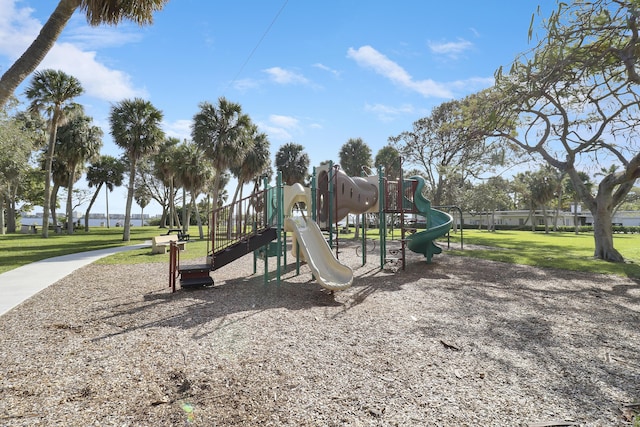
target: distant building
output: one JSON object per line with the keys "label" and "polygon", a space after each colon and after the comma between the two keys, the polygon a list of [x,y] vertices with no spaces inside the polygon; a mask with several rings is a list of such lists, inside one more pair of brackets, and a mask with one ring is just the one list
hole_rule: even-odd
{"label": "distant building", "polygon": [[[535,225],[545,225],[545,213],[541,210],[536,210],[532,213],[528,210],[512,210],[508,211],[501,211],[477,213],[463,212],[464,225],[476,226],[486,225],[492,221],[496,225],[501,225],[522,227],[531,226],[531,215]],[[583,212],[578,206],[577,213],[574,215],[573,211],[561,211],[558,213],[557,226],[574,226],[576,221],[578,226],[592,226],[594,222],[593,216],[588,209]],[[640,211],[616,211],[612,219],[612,224],[622,226],[640,226]],[[546,222],[549,226],[554,224],[556,212],[553,208],[546,210]]]}

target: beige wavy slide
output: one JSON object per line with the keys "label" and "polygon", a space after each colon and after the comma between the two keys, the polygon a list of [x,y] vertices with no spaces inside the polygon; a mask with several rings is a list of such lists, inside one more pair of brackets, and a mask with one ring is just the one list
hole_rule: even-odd
{"label": "beige wavy slide", "polygon": [[333,291],[346,289],[352,285],[353,279],[353,272],[351,268],[340,263],[335,257],[331,249],[325,239],[319,227],[315,221],[301,217],[289,217],[285,219],[285,232],[294,232],[293,247],[293,253],[296,253],[296,241],[300,249],[302,258],[306,261],[310,268],[313,275],[320,285],[329,290]]}

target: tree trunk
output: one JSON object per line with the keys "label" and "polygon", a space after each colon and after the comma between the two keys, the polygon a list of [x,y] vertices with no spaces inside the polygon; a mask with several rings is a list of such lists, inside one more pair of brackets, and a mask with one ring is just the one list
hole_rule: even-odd
{"label": "tree trunk", "polygon": [[[38,36],[21,56],[2,76],[0,80],[0,107],[4,106],[17,87],[23,82],[25,78],[33,72],[45,57],[56,41],[71,17],[80,4],[80,0],[60,0],[56,8],[42,28]],[[42,237],[47,237],[44,233]]]}
{"label": "tree trunk", "polygon": [[188,210],[187,206],[186,197],[186,190],[184,186],[183,185],[182,191],[183,195],[182,196],[182,229],[185,234],[188,232],[188,228],[189,218],[187,210]]}
{"label": "tree trunk", "polygon": [[614,262],[624,262],[623,256],[614,248],[613,239],[612,217],[613,207],[606,201],[610,199],[610,195],[602,194],[602,185],[596,197],[596,207],[592,212],[594,220],[594,236],[595,246],[594,257],[602,260]]}
{"label": "tree trunk", "polygon": [[555,233],[558,230],[557,225],[561,208],[562,206],[562,200],[563,194],[562,187],[560,187],[559,192],[559,194],[557,200],[557,204],[554,217],[553,230]]}
{"label": "tree trunk", "polygon": [[[16,233],[16,196],[14,191],[13,197],[8,198],[6,202],[7,206],[6,211],[6,227],[8,233]],[[0,214],[2,211],[0,208]]]}
{"label": "tree trunk", "polygon": [[58,226],[57,219],[58,221],[57,214],[57,204],[58,200],[57,197],[59,189],[59,185],[56,184],[55,183],[51,192],[50,201],[49,203],[51,220],[51,224],[54,228]]}
{"label": "tree trunk", "polygon": [[89,219],[90,211],[100,191],[103,184],[104,183],[100,183],[97,187],[95,192],[92,198],[86,211],[85,218],[85,231],[89,233]]}
{"label": "tree trunk", "polygon": [[130,241],[131,214],[132,203],[134,195],[136,162],[135,159],[130,156],[130,173],[128,189],[126,205],[125,220],[124,219],[123,241]]}
{"label": "tree trunk", "polygon": [[49,215],[50,215],[49,205],[51,198],[52,165],[54,154],[55,142],[57,135],[57,126],[60,113],[60,107],[56,106],[51,120],[50,127],[51,127],[50,132],[48,145],[47,160],[46,158],[45,188],[43,212],[42,233],[42,238],[48,238]]}
{"label": "tree trunk", "polygon": [[67,220],[67,232],[70,236],[74,232],[73,211],[72,193],[73,183],[75,179],[75,165],[70,169],[69,178],[67,189],[67,195],[66,208],[67,216],[66,214]]}
{"label": "tree trunk", "polygon": [[204,233],[202,221],[199,212],[198,206],[196,200],[193,196],[193,193],[191,196],[191,202],[193,205],[194,210],[196,217],[197,225],[199,232],[199,236],[200,240],[204,240]]}
{"label": "tree trunk", "polygon": [[106,207],[106,225],[108,229],[110,228],[110,224],[109,207],[108,196],[109,192],[109,188],[107,186],[105,189],[105,193],[106,201],[105,199]]}
{"label": "tree trunk", "polygon": [[234,211],[235,205],[241,190],[243,184],[241,180],[239,180],[231,203],[230,205],[227,222],[227,238],[230,239],[233,228]]}
{"label": "tree trunk", "polygon": [[172,177],[170,178],[169,199],[169,227],[170,229],[175,228],[175,218],[176,214],[175,207],[175,199],[174,182],[174,178]]}
{"label": "tree trunk", "polygon": [[535,211],[535,210],[532,204],[530,211],[531,225],[531,231],[534,232],[536,231]]}
{"label": "tree trunk", "polygon": [[578,202],[577,198],[574,198],[574,231],[575,235],[579,235],[578,214],[577,212]]}
{"label": "tree trunk", "polygon": [[167,228],[167,224],[166,226],[167,220],[167,209],[164,205],[163,208],[160,221],[159,228]]}
{"label": "tree trunk", "polygon": [[4,195],[0,195],[0,235],[5,235],[5,229],[4,216],[5,218],[4,211],[4,205],[5,197]]}

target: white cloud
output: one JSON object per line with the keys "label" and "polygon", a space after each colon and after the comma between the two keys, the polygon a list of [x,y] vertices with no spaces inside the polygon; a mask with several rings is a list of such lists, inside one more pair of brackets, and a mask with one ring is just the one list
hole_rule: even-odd
{"label": "white cloud", "polygon": [[[124,98],[138,96],[144,97],[148,94],[144,89],[136,88],[128,74],[120,70],[110,68],[96,59],[96,52],[82,48],[89,45],[89,38],[78,35],[96,31],[91,43],[95,45],[105,46],[105,38],[113,37],[113,32],[89,27],[83,23],[81,28],[68,25],[63,34],[71,33],[69,40],[74,40],[78,43],[56,42],[38,68],[40,69],[49,68],[59,69],[78,78],[83,86],[87,95],[109,101],[118,101]],[[26,7],[19,7],[20,3],[13,0],[0,0],[0,51],[0,55],[8,57],[10,63],[4,67],[0,61],[0,67],[6,69],[26,50],[36,37],[42,27],[42,23],[33,17],[33,9]],[[118,38],[116,43],[121,44],[127,43],[134,39],[129,32],[129,36]]]}
{"label": "white cloud", "polygon": [[415,80],[400,66],[370,46],[364,46],[356,50],[351,47],[348,51],[347,57],[355,60],[360,66],[372,69],[379,74],[385,77],[397,85],[418,93],[425,97],[452,98],[459,95],[477,91],[492,86],[495,82],[493,77],[472,77],[468,79],[460,80],[449,82],[436,82],[430,79],[422,80]]}
{"label": "white cloud", "polygon": [[165,132],[168,137],[174,137],[182,140],[191,138],[191,127],[192,121],[185,119],[181,119],[173,122],[163,122],[162,126]]}
{"label": "white cloud", "polygon": [[422,80],[416,80],[400,66],[370,46],[363,46],[358,49],[348,48],[347,57],[356,61],[360,66],[372,69],[379,74],[387,78],[397,85],[416,92],[425,97],[452,98],[453,94],[444,84],[436,82],[430,79]]}
{"label": "white cloud", "polygon": [[292,139],[292,135],[285,129],[270,125],[269,123],[257,122],[258,126],[260,130],[268,135],[270,140],[284,141],[288,141]]}
{"label": "white cloud", "polygon": [[408,104],[398,107],[394,107],[386,105],[380,104],[365,104],[365,111],[375,113],[379,120],[386,122],[390,122],[403,115],[410,115],[415,113],[415,110],[413,106]]}
{"label": "white cloud", "polygon": [[12,60],[16,60],[31,43],[39,32],[42,26],[38,20],[32,17],[33,9],[25,7],[19,9],[15,7],[15,0],[0,0],[0,9],[2,12],[0,15],[0,54],[8,57]]}
{"label": "white cloud", "polygon": [[293,129],[298,128],[299,124],[299,120],[295,118],[290,116],[276,115],[269,115],[269,122],[280,127],[288,129]]}
{"label": "white cloud", "polygon": [[269,117],[267,122],[258,122],[259,129],[268,134],[270,139],[281,141],[288,141],[292,140],[292,133],[300,132],[301,131],[299,120],[291,116],[279,115],[272,114]]}
{"label": "white cloud", "polygon": [[80,14],[74,14],[67,26],[61,35],[59,41],[73,44],[81,49],[95,49],[107,47],[115,47],[138,42],[142,40],[142,33],[140,27],[126,21],[119,23],[117,27],[104,25],[95,27],[87,25],[85,16]]}
{"label": "white cloud", "polygon": [[253,79],[247,78],[243,79],[237,80],[232,83],[233,87],[241,92],[245,92],[249,90],[254,88],[259,87],[259,82]]}
{"label": "white cloud", "polygon": [[313,63],[313,67],[318,68],[322,70],[326,71],[332,74],[336,77],[339,77],[341,73],[340,72],[340,71],[333,69],[323,64],[319,63],[315,63],[314,65]]}
{"label": "white cloud", "polygon": [[276,82],[276,83],[285,85],[290,84],[301,84],[306,85],[310,83],[309,80],[302,75],[298,73],[292,71],[286,70],[280,67],[273,67],[263,70],[263,71],[269,75],[272,81]]}
{"label": "white cloud", "polygon": [[459,39],[458,41],[452,42],[428,42],[428,45],[431,51],[434,53],[447,56],[453,59],[459,58],[462,53],[472,48],[474,44],[464,39]]}
{"label": "white cloud", "polygon": [[147,92],[143,89],[135,88],[129,75],[119,70],[111,69],[96,60],[96,52],[90,51],[82,51],[72,44],[64,43],[56,43],[42,62],[38,68],[42,69],[46,68],[59,69],[79,79],[87,95],[113,102],[132,97],[148,97]]}

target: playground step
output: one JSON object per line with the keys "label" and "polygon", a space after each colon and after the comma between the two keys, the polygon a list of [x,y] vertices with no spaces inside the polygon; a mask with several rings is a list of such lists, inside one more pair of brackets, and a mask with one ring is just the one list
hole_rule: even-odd
{"label": "playground step", "polygon": [[210,275],[210,266],[206,264],[201,264],[197,265],[189,265],[181,267],[178,271],[180,275],[180,283],[181,287],[211,286],[214,282]]}
{"label": "playground step", "polygon": [[195,277],[184,279],[186,278],[180,278],[180,286],[183,288],[195,287],[212,286],[214,282],[212,277],[208,276],[206,277]]}

